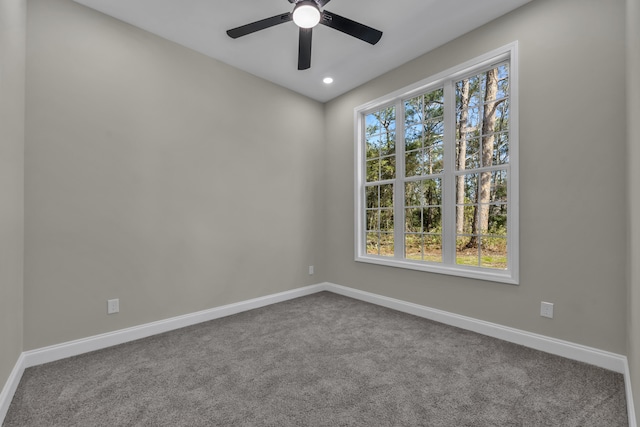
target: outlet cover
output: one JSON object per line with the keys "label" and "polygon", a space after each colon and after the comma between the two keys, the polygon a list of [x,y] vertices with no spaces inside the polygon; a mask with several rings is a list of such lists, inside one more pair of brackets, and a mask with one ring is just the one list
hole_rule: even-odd
{"label": "outlet cover", "polygon": [[118,313],[119,311],[119,299],[112,299],[107,301],[108,308],[107,313],[110,314]]}
{"label": "outlet cover", "polygon": [[553,303],[545,302],[541,302],[540,313],[541,317],[553,318],[554,314],[554,305]]}

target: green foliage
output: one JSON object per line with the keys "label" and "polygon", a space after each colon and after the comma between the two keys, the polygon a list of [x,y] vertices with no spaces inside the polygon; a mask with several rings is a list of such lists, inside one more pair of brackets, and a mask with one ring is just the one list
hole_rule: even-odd
{"label": "green foliage", "polygon": [[405,173],[406,177],[431,175],[435,173],[440,173],[443,169],[443,137],[444,129],[443,108],[444,96],[443,89],[439,89],[404,102],[405,118]]}

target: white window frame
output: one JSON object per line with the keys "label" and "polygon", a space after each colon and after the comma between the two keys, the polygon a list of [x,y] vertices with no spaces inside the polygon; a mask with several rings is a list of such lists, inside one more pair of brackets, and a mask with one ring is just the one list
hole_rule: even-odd
{"label": "white window frame", "polygon": [[[518,165],[519,161],[518,138],[519,133],[518,122],[518,41],[511,43],[380,98],[354,108],[355,141],[355,261],[402,268],[519,285],[519,196]],[[404,133],[397,131],[396,136],[396,176],[394,180],[394,198],[395,224],[394,231],[395,253],[394,257],[366,254],[366,205],[364,187],[366,183],[366,154],[364,145],[365,115],[392,105],[396,106],[396,126],[404,123],[403,101],[441,87],[445,89],[445,99],[455,99],[454,84],[460,79],[478,72],[486,71],[490,66],[509,60],[510,107],[509,138],[509,154],[507,196],[507,256],[508,264],[505,270],[455,264],[455,234],[450,231],[455,228],[455,203],[446,200],[455,199],[455,112],[451,111],[455,106],[455,102],[445,102],[445,131],[444,152],[445,170],[443,174],[443,263],[437,263],[404,259],[404,210],[398,201],[404,199]]]}

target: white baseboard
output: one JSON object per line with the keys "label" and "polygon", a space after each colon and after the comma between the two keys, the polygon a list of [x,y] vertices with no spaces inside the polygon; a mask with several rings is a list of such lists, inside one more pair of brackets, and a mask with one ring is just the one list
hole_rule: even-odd
{"label": "white baseboard", "polygon": [[323,285],[312,285],[270,295],[175,317],[98,335],[24,352],[24,360],[25,368],[42,364],[124,343],[162,333],[208,321],[250,310],[319,292],[327,288]]}
{"label": "white baseboard", "polygon": [[625,360],[625,370],[624,374],[625,380],[625,387],[627,403],[627,408],[629,423],[629,427],[637,427],[637,420],[635,412],[633,395],[632,390],[631,381],[631,377],[629,369],[628,360]]}
{"label": "white baseboard", "polygon": [[25,369],[24,362],[24,352],[19,357],[4,386],[0,394],[0,425],[2,425],[14,395],[16,391]]}
{"label": "white baseboard", "polygon": [[594,365],[624,374],[630,427],[637,427],[631,389],[628,362],[625,356],[601,350],[460,315],[331,283],[321,283],[228,305],[133,327],[25,352],[22,353],[0,395],[0,426],[3,421],[23,373],[26,368],[93,351],[192,325],[323,291],[331,292],[475,332],[560,356]]}

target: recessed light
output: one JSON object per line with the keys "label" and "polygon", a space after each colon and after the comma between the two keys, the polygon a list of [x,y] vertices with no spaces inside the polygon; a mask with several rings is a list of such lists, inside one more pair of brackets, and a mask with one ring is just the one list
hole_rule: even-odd
{"label": "recessed light", "polygon": [[326,84],[330,84],[334,82],[333,78],[329,77],[325,77],[323,80],[323,82]]}

